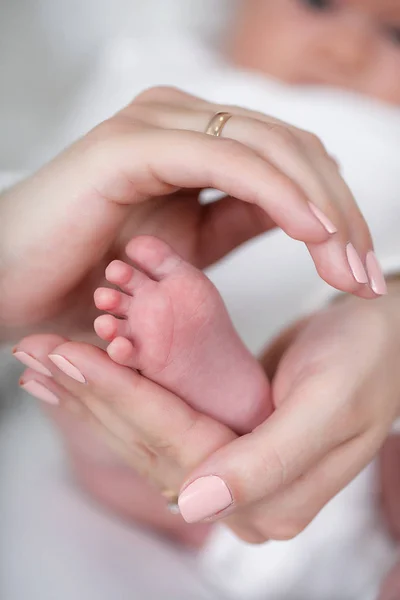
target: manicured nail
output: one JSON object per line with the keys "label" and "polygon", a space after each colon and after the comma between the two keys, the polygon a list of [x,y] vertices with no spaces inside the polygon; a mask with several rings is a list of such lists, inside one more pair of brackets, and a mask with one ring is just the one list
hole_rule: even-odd
{"label": "manicured nail", "polygon": [[42,363],[32,356],[23,351],[15,350],[13,352],[13,356],[22,363],[26,366],[34,370],[39,373],[47,376],[52,377],[51,373]]}
{"label": "manicured nail", "polygon": [[365,284],[369,282],[367,273],[365,269],[362,261],[355,248],[353,244],[349,243],[346,248],[347,259],[353,275],[356,281],[361,284]]}
{"label": "manicured nail", "polygon": [[309,202],[309,207],[312,212],[322,225],[328,233],[333,234],[339,230],[337,228],[322,210],[313,203]]}
{"label": "manicured nail", "polygon": [[60,355],[49,355],[49,359],[65,374],[76,381],[80,383],[86,383],[86,379],[77,367],[76,367],[64,357]]}
{"label": "manicured nail", "polygon": [[367,255],[366,260],[366,264],[371,288],[375,294],[380,295],[386,295],[388,292],[387,285],[383,274],[382,269],[376,256],[374,252],[370,251]]}
{"label": "manicured nail", "polygon": [[49,404],[54,405],[59,405],[59,400],[57,396],[47,388],[43,385],[36,381],[32,380],[25,383],[21,383],[21,387],[30,394],[40,400]]}
{"label": "manicured nail", "polygon": [[222,479],[216,476],[206,476],[198,479],[188,486],[180,495],[178,501],[179,508],[182,516],[186,522],[191,523],[198,522],[213,516],[227,508],[232,504],[233,500],[230,490]]}

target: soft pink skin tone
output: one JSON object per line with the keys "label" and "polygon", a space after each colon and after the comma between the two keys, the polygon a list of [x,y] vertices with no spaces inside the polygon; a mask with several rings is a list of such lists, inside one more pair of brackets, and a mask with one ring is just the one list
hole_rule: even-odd
{"label": "soft pink skin tone", "polygon": [[[124,259],[124,249],[128,239],[141,234],[158,235],[192,264],[200,268],[210,265],[244,242],[277,226],[289,235],[306,243],[321,277],[334,287],[367,298],[376,298],[369,286],[356,283],[348,264],[345,249],[351,240],[363,262],[373,246],[368,228],[349,189],[321,143],[313,135],[262,114],[238,108],[224,129],[225,139],[202,134],[208,121],[217,111],[233,109],[210,103],[175,89],[155,88],[145,92],[118,114],[97,127],[30,178],[4,193],[1,198],[0,239],[0,338],[13,340],[40,329],[62,331],[81,336],[90,333],[96,313],[92,301],[94,288],[104,283],[104,268],[113,259]],[[225,200],[205,206],[199,202],[199,189],[211,187],[227,193]],[[332,234],[311,209],[310,202],[320,210],[338,232]]]}
{"label": "soft pink skin tone", "polygon": [[[65,339],[54,335],[30,336],[18,345],[18,349],[35,356],[52,374],[51,378],[31,369],[26,370],[20,382],[24,388],[33,382],[48,390],[59,402],[58,408],[48,403],[47,413],[62,433],[74,473],[82,487],[99,502],[126,519],[138,521],[181,543],[194,547],[201,546],[209,531],[209,526],[187,525],[181,518],[166,511],[166,502],[159,493],[164,489],[179,490],[180,483],[191,469],[217,448],[237,437],[229,429],[192,409],[173,395],[132,370],[113,363],[105,352],[87,344],[67,343]],[[66,362],[85,372],[85,385],[75,379],[76,371],[72,371],[74,378],[63,374],[49,357],[61,356],[66,360],[59,363],[64,369]],[[104,411],[106,398],[113,403],[113,409]],[[82,404],[80,397],[82,389],[90,410]],[[39,394],[39,399],[46,402],[47,398]],[[181,444],[188,447],[183,451]]]}
{"label": "soft pink skin tone", "polygon": [[[400,435],[393,435],[387,440],[380,457],[381,468],[380,472],[381,494],[382,505],[388,528],[394,539],[400,541]],[[391,570],[384,582],[379,600],[395,600],[400,597],[400,561]]]}
{"label": "soft pink skin tone", "polygon": [[[128,239],[141,234],[154,234],[172,244],[182,257],[199,268],[204,268],[249,239],[277,226],[293,237],[306,242],[320,276],[338,289],[366,298],[376,298],[370,287],[356,282],[346,257],[346,244],[351,240],[363,262],[373,247],[369,230],[348,188],[320,142],[308,133],[261,114],[238,108],[224,130],[225,140],[202,135],[208,121],[215,112],[228,109],[193,97],[174,89],[149,89],[114,117],[100,125],[29,179],[4,193],[0,203],[0,340],[13,340],[32,331],[65,331],[82,339],[90,335],[94,317],[93,290],[104,283],[104,269],[111,259],[125,259],[124,249]],[[199,188],[215,187],[227,193],[227,199],[205,207],[198,202]],[[57,380],[47,380],[42,369],[40,384],[58,397]],[[65,355],[55,360],[76,375],[80,367]],[[54,362],[47,358],[45,368],[60,374]],[[38,348],[24,348],[26,355],[38,360],[30,351]],[[69,397],[67,405],[76,409],[78,404]],[[89,385],[75,381],[76,385],[89,389]],[[187,470],[175,479],[181,483]],[[109,371],[105,371],[113,382],[113,371]],[[101,371],[95,375],[101,382]]]}
{"label": "soft pink skin tone", "polygon": [[382,586],[378,600],[397,600],[400,596],[400,563],[394,566],[385,579]]}
{"label": "soft pink skin tone", "polygon": [[[182,499],[196,481],[195,494],[181,505],[188,520],[201,518],[213,521],[220,518],[245,540],[258,543],[268,539],[291,539],[309,524],[327,502],[349,483],[380,449],[399,410],[400,373],[397,367],[400,357],[400,318],[398,307],[400,296],[400,282],[391,280],[388,295],[373,304],[349,297],[297,324],[278,338],[266,352],[262,362],[273,383],[273,392],[276,409],[273,415],[248,435],[239,438],[225,426],[197,412],[176,396],[131,369],[115,364],[104,352],[89,345],[68,343],[56,336],[38,336],[23,340],[17,347],[34,357],[53,373],[51,379],[28,369],[21,381],[36,380],[47,386],[59,399],[61,408],[80,413],[82,421],[95,420],[103,435],[134,468],[162,488],[176,489],[182,484]],[[215,510],[207,494],[202,498],[202,485],[210,476],[221,478],[233,499],[228,508],[213,515],[204,515],[204,507]],[[87,383],[82,384],[60,372],[48,358],[49,354],[63,357],[83,374]]]}
{"label": "soft pink skin tone", "polygon": [[139,370],[146,377],[177,394],[195,409],[220,421],[239,433],[247,433],[266,419],[273,411],[268,381],[261,366],[246,348],[235,331],[222,299],[217,290],[203,273],[183,260],[166,243],[150,236],[133,239],[126,248],[126,255],[140,270],[120,261],[111,263],[106,270],[106,280],[120,288],[122,292],[101,288],[96,291],[95,300],[97,308],[110,311],[119,317],[101,316],[95,322],[96,333],[104,340],[111,343],[106,350],[116,363]]}
{"label": "soft pink skin tone", "polygon": [[330,7],[324,10],[312,6],[309,0],[242,0],[238,12],[229,41],[228,56],[236,65],[271,75],[276,78],[296,84],[305,85],[309,84],[340,87],[395,104],[400,104],[400,5],[396,0],[326,0]]}
{"label": "soft pink skin tone", "polygon": [[47,387],[36,381],[29,381],[21,385],[21,386],[25,391],[46,403],[58,406],[59,402],[58,397],[50,391]]}
{"label": "soft pink skin tone", "polygon": [[[345,299],[285,333],[267,353],[264,363],[272,380],[273,397],[276,410],[270,418],[249,435],[242,437],[218,451],[196,470],[184,484],[185,491],[198,478],[218,475],[227,485],[233,497],[233,504],[218,516],[223,518],[255,503],[253,519],[259,518],[258,529],[268,538],[292,537],[304,529],[327,502],[350,482],[378,451],[399,411],[400,315],[398,309],[400,282],[391,282],[389,296],[370,306],[355,299]],[[196,503],[202,504],[201,493],[196,489]]]}
{"label": "soft pink skin tone", "polygon": [[121,458],[116,450],[107,447],[102,436],[88,427],[83,416],[81,422],[77,420],[77,410],[72,409],[72,413],[51,409],[46,411],[49,416],[56,424],[62,434],[73,473],[81,488],[99,503],[107,508],[111,514],[117,515],[129,522],[135,521],[154,530],[178,543],[194,548],[202,546],[212,527],[208,525],[189,525],[165,509],[165,500],[161,495],[158,488],[151,484],[134,470],[130,460]]}

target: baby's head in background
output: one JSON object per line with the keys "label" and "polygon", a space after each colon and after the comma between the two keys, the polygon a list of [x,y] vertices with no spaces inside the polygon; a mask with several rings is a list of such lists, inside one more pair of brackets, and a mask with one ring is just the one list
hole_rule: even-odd
{"label": "baby's head in background", "polygon": [[379,98],[388,102],[400,105],[400,0],[241,0],[229,48],[230,57],[237,66],[261,72],[294,84],[326,85],[349,89],[362,94]]}

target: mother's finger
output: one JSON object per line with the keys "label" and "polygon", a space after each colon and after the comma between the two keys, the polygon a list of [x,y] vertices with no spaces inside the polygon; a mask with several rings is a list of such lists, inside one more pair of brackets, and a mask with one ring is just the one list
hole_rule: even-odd
{"label": "mother's finger", "polygon": [[[93,432],[98,434],[100,439],[111,449],[127,464],[134,468],[137,472],[147,474],[151,472],[153,481],[157,480],[156,473],[156,467],[151,453],[145,450],[144,446],[137,442],[131,432],[128,444],[121,434],[120,426],[111,418],[107,419],[107,427],[82,400],[80,396],[75,396],[65,387],[53,378],[48,377],[31,369],[27,369],[20,379],[20,387],[30,395],[45,403],[47,407],[46,412],[51,414],[52,420],[62,428],[65,426],[65,420],[61,415],[61,411],[66,411],[73,415],[75,428],[79,427],[81,423],[88,425]],[[163,473],[164,481],[174,481],[175,485],[179,485],[180,477],[176,478],[171,473],[168,465],[163,465]]]}
{"label": "mother's finger", "polygon": [[[329,233],[336,233],[337,227],[341,219],[340,208],[330,201],[330,191],[326,187],[323,180],[318,176],[307,154],[298,142],[290,127],[279,124],[267,117],[259,120],[250,110],[238,114],[236,107],[231,107],[233,117],[225,124],[220,137],[235,140],[253,150],[282,173],[287,176],[303,191],[305,200],[313,203],[312,210],[317,211],[318,216]],[[130,109],[130,113],[135,117],[149,124],[168,129],[177,129],[204,133],[206,127],[217,108],[210,104],[205,104],[200,111],[191,106],[151,105],[133,104]],[[345,230],[347,224],[342,221],[341,225]]]}
{"label": "mother's finger", "polygon": [[[181,514],[189,522],[194,522],[217,516],[223,518],[233,511],[273,497],[322,460],[336,447],[342,444],[351,436],[350,425],[344,427],[348,416],[345,409],[340,408],[336,415],[335,408],[327,411],[326,382],[316,380],[303,386],[301,382],[281,407],[270,418],[251,433],[236,440],[218,451],[193,472],[183,487],[180,497]],[[308,400],[304,402],[305,395]]]}
{"label": "mother's finger", "polygon": [[[330,235],[309,207],[302,191],[291,179],[267,162],[249,147],[231,139],[220,139],[193,131],[141,127],[138,122],[132,124],[131,129],[121,134],[115,123],[116,119],[98,126],[99,133],[91,132],[94,140],[93,152],[84,174],[90,180],[97,181],[96,191],[103,198],[121,205],[141,202],[153,196],[167,195],[181,188],[216,188],[229,195],[259,206],[291,237],[308,242],[323,242]],[[115,173],[124,174],[124,184],[115,186]],[[107,161],[103,148],[107,148]],[[99,182],[99,169],[102,177]]]}
{"label": "mother's finger", "polygon": [[[374,297],[374,293],[365,284],[369,282],[367,270],[371,265],[370,255],[373,247],[368,227],[349,189],[321,143],[317,143],[315,136],[291,127],[269,117],[234,107],[218,107],[203,101],[199,104],[189,97],[183,104],[178,102],[179,93],[175,90],[171,102],[167,104],[135,102],[126,109],[135,119],[167,129],[179,129],[202,132],[216,110],[230,110],[234,116],[225,124],[221,137],[235,140],[250,148],[296,185],[303,194],[303,200],[330,234],[337,232],[333,239],[327,238],[326,244],[318,245],[310,243],[309,248],[320,275],[334,287],[366,297]],[[383,288],[375,285],[376,278],[372,277],[375,293],[382,292]],[[270,216],[275,220],[275,214],[269,212]],[[283,202],[282,211],[287,208]]]}
{"label": "mother's finger", "polygon": [[49,342],[48,336],[32,336],[23,340],[18,344],[17,352],[27,352],[51,372],[52,380],[89,409],[100,423],[114,435],[128,445],[134,439],[160,456],[168,457],[185,469],[189,469],[211,453],[236,437],[229,429],[215,421],[198,413],[177,397],[134,371],[116,364],[100,349],[90,345],[81,343],[67,342],[51,346],[56,340],[54,335]]}
{"label": "mother's finger", "polygon": [[[187,115],[196,113],[210,116],[219,111],[231,113],[238,117],[264,123],[275,133],[278,138],[277,143],[282,145],[282,141],[288,142],[284,148],[290,151],[290,146],[295,146],[302,149],[302,159],[307,158],[309,162],[314,168],[314,176],[319,179],[325,190],[325,197],[327,192],[349,218],[348,225],[354,225],[358,235],[367,239],[370,235],[368,226],[349,188],[338,171],[337,161],[329,155],[324,145],[318,137],[310,132],[294,126],[270,115],[237,106],[214,104],[175,88],[163,86],[145,90],[125,109],[136,117],[138,105],[142,112],[138,114],[147,121],[157,122],[162,127],[168,126],[164,112],[170,112],[171,108],[177,111],[186,111]],[[180,123],[186,123],[186,128],[193,129],[197,121],[196,131],[204,131],[204,116],[189,120],[188,116],[180,119]],[[267,152],[272,161],[278,161],[282,166],[282,162],[275,152],[280,148],[273,147],[274,152]],[[296,177],[304,178],[298,169]],[[175,127],[182,128],[182,124],[178,126],[175,121]],[[154,108],[157,108],[157,115],[154,114]],[[286,168],[286,159],[282,167]],[[247,133],[247,143],[250,138]],[[261,149],[265,152],[263,145]],[[319,206],[319,201],[315,204]]]}
{"label": "mother's finger", "polygon": [[234,527],[250,527],[256,530],[263,539],[286,540],[295,537],[305,529],[325,506],[333,498],[353,480],[368,464],[372,460],[383,441],[385,436],[376,432],[368,432],[346,442],[333,450],[315,466],[288,486],[281,492],[227,519],[228,525],[231,520]]}
{"label": "mother's finger", "polygon": [[[38,399],[59,410],[66,410],[73,413],[79,420],[83,420],[102,432],[103,437],[107,437],[108,443],[131,460],[132,446],[128,451],[124,446],[122,432],[127,430],[112,413],[107,415],[107,427],[102,427],[102,422],[106,415],[106,411],[100,412],[102,419],[100,419],[90,407],[90,389],[85,385],[70,385],[71,381],[77,382],[75,377],[79,377],[77,369],[70,365],[69,372],[75,379],[65,375],[60,371],[56,369],[49,357],[57,347],[69,341],[65,338],[58,335],[49,334],[45,335],[33,335],[22,340],[13,350],[14,357],[25,365],[29,367],[20,379],[21,388]],[[133,438],[130,431],[130,442]],[[73,393],[75,386],[77,393]]]}
{"label": "mother's finger", "polygon": [[[322,177],[331,197],[339,208],[348,225],[348,238],[345,242],[346,255],[355,278],[360,281],[367,275],[370,286],[361,285],[357,293],[358,296],[368,299],[380,295],[384,295],[387,290],[380,266],[374,254],[372,237],[364,218],[355,202],[351,191],[334,165],[311,147],[306,149],[318,174]],[[331,265],[324,247],[313,244],[307,244],[313,257],[319,273],[323,279],[326,272],[330,272]],[[357,261],[361,257],[361,266]]]}

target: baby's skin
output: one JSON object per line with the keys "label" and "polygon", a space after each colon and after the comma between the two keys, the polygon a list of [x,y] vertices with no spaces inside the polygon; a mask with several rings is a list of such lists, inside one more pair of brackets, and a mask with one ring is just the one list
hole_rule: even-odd
{"label": "baby's skin", "polygon": [[[114,361],[140,371],[148,378],[174,391],[189,404],[231,426],[237,434],[249,432],[273,412],[269,384],[260,366],[238,339],[219,294],[203,274],[188,263],[203,269],[246,241],[275,227],[307,244],[321,278],[338,289],[368,299],[385,293],[384,279],[373,253],[369,230],[336,166],[316,137],[261,114],[236,108],[220,139],[201,134],[212,116],[228,107],[211,104],[174,89],[158,88],[145,92],[119,114],[100,125],[36,174],[2,196],[1,242],[2,258],[0,329],[8,340],[43,327],[83,338],[92,328],[93,290],[104,283],[104,268],[113,259],[105,278],[119,290],[101,288],[94,294],[98,309],[111,313],[96,320],[96,332],[109,343],[108,352]],[[119,515],[144,523],[188,544],[200,545],[205,526],[185,526],[180,518],[169,514],[158,490],[133,475],[131,469],[105,450],[87,427],[80,428],[64,411],[48,410],[62,431],[76,475],[83,488]],[[20,384],[31,394],[53,405],[59,401],[51,391],[54,381],[24,381]],[[50,372],[35,357],[35,351],[27,347],[14,356],[44,379]],[[212,187],[228,194],[223,200],[206,206],[199,202],[198,191]],[[118,366],[109,360],[101,369],[103,381],[114,381],[110,370]],[[158,239],[139,236],[160,233],[184,259]]]}
{"label": "baby's skin", "polygon": [[348,89],[367,96],[372,96],[396,105],[400,103],[400,1],[391,0],[241,0],[228,40],[227,57],[239,67],[254,70],[294,84],[333,86]]}
{"label": "baby's skin", "polygon": [[135,267],[123,261],[114,261],[106,268],[106,280],[120,289],[98,288],[95,293],[95,303],[98,309],[112,313],[97,318],[95,324],[97,335],[109,343],[107,352],[116,363],[138,370],[148,378],[173,392],[197,410],[222,422],[238,433],[247,433],[265,420],[273,411],[268,381],[262,367],[246,348],[235,331],[221,297],[215,287],[203,273],[178,256],[166,243],[152,236],[141,236],[130,241],[125,252]]}

